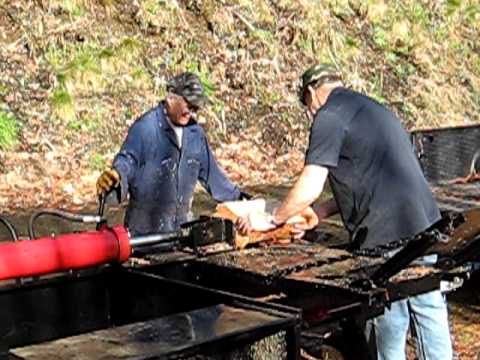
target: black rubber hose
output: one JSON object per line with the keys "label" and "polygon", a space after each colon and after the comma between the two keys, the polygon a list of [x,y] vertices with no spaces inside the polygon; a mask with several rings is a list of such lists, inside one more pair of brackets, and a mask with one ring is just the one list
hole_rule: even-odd
{"label": "black rubber hose", "polygon": [[34,223],[40,216],[47,215],[53,216],[68,220],[75,222],[96,223],[100,222],[101,218],[96,214],[77,214],[69,212],[56,209],[43,209],[36,212],[30,217],[28,227],[28,233],[31,240],[36,238],[34,230]]}
{"label": "black rubber hose", "polygon": [[11,222],[6,218],[5,217],[0,215],[0,222],[3,223],[8,230],[11,236],[14,241],[18,241],[18,234],[15,228]]}
{"label": "black rubber hose", "polygon": [[98,223],[97,221],[96,230],[100,230],[100,228],[102,225],[104,217],[104,213],[106,200],[106,196],[104,192],[102,192],[99,196],[99,206],[97,214],[100,218],[100,220]]}

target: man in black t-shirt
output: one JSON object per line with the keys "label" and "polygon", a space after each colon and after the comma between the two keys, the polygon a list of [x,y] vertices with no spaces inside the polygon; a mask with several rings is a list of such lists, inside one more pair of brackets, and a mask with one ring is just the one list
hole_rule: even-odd
{"label": "man in black t-shirt", "polygon": [[[309,145],[306,155],[305,166],[314,165],[326,168],[331,187],[344,223],[351,236],[353,243],[359,248],[370,248],[414,235],[426,229],[440,218],[440,213],[428,184],[418,162],[408,135],[395,115],[383,106],[368,97],[340,86],[333,86],[324,104],[318,110],[313,108],[315,118],[311,129]],[[310,92],[307,87],[304,100],[310,105],[317,91]]]}
{"label": "man in black t-shirt", "polygon": [[[310,218],[308,227],[299,226],[299,232],[316,225],[318,221],[339,212],[356,248],[372,248],[412,236],[426,229],[440,218],[440,213],[428,184],[423,175],[408,135],[395,114],[371,98],[343,87],[339,73],[329,65],[321,64],[311,68],[303,74],[300,98],[313,122],[303,171],[283,202],[272,215],[257,223],[262,225],[257,230],[272,229],[298,213],[308,214]],[[396,302],[381,316],[369,321],[366,332],[369,339],[376,346],[378,359],[405,359],[405,342],[411,315],[418,335],[419,358],[424,359],[452,359],[452,352],[445,300],[439,290],[408,299]],[[321,194],[328,178],[334,198],[320,205],[314,213],[310,206]],[[239,228],[245,231],[251,227],[246,220],[240,221]]]}

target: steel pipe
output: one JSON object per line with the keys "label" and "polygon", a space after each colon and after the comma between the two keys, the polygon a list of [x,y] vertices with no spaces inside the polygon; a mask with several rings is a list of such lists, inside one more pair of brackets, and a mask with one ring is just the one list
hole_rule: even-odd
{"label": "steel pipe", "polygon": [[168,242],[181,236],[181,232],[173,232],[169,233],[162,233],[146,235],[135,236],[130,239],[130,245],[133,247],[156,244],[164,242]]}

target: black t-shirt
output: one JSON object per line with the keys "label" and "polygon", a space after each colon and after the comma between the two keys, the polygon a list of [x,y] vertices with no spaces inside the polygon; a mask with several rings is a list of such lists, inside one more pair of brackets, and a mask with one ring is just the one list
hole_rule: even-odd
{"label": "black t-shirt", "polygon": [[326,103],[316,114],[311,130],[309,144],[305,163],[323,166],[329,168],[329,181],[344,223],[356,247],[361,248],[370,248],[414,235],[424,230],[441,217],[432,193],[420,167],[408,135],[395,115],[383,106],[366,96],[344,88],[336,88],[330,95]]}

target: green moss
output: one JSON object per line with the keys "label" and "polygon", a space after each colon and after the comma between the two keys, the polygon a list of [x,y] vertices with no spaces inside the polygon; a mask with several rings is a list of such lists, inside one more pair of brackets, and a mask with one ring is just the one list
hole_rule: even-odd
{"label": "green moss", "polygon": [[451,15],[460,9],[462,3],[461,0],[448,0],[445,2],[446,6],[446,10],[448,15]]}
{"label": "green moss", "polygon": [[68,55],[67,51],[63,48],[58,47],[54,42],[50,43],[49,44],[45,53],[45,58],[48,63],[55,69],[58,69],[64,66],[64,65],[68,60]]}
{"label": "green moss", "polygon": [[314,42],[312,38],[308,35],[304,34],[302,34],[299,41],[299,46],[300,50],[308,56],[314,56],[315,52]]}
{"label": "green moss", "polygon": [[4,111],[0,111],[0,149],[5,150],[10,150],[14,148],[18,143],[18,138],[20,127],[18,120],[11,114]]}
{"label": "green moss", "polygon": [[259,39],[267,42],[271,42],[274,40],[274,36],[273,35],[270,31],[261,29],[257,29],[253,32],[253,36],[257,37]]}
{"label": "green moss", "polygon": [[0,96],[4,96],[8,94],[9,91],[9,87],[7,85],[0,83]]}
{"label": "green moss", "polygon": [[73,101],[72,97],[69,92],[64,89],[56,89],[51,97],[51,103],[53,107],[73,106]]}
{"label": "green moss", "polygon": [[354,15],[353,10],[349,1],[343,0],[336,0],[334,1],[329,1],[328,3],[330,10],[335,16],[344,20],[345,20]]}
{"label": "green moss", "polygon": [[160,10],[162,6],[163,1],[153,0],[146,0],[143,5],[145,9],[149,14],[153,15],[157,15],[157,14]]}
{"label": "green moss", "polygon": [[147,73],[144,68],[140,67],[135,67],[137,68],[134,68],[131,75],[134,80],[138,80],[142,78],[147,75]]}
{"label": "green moss", "polygon": [[385,54],[385,59],[389,62],[393,64],[397,62],[398,58],[397,54],[393,52],[390,51]]}
{"label": "green moss", "polygon": [[270,93],[269,100],[270,105],[271,105],[275,104],[281,100],[281,94],[275,91],[271,91]]}
{"label": "green moss", "polygon": [[99,52],[98,57],[101,59],[109,59],[113,57],[114,57],[115,53],[114,54],[114,49],[111,47],[106,47]]}
{"label": "green moss", "polygon": [[104,170],[107,166],[107,162],[100,153],[93,153],[89,158],[89,168],[93,171],[100,171]]}
{"label": "green moss", "polygon": [[123,117],[125,120],[129,120],[133,119],[134,115],[134,113],[131,108],[128,108],[127,106],[123,112]]}
{"label": "green moss", "polygon": [[76,132],[76,131],[80,131],[82,128],[82,122],[79,120],[75,119],[73,120],[72,120],[67,123],[67,127],[68,129]]}
{"label": "green moss", "polygon": [[78,3],[78,1],[67,0],[63,0],[60,4],[60,8],[64,11],[70,15],[74,17],[81,17],[85,15],[86,14],[86,10],[83,5]]}
{"label": "green moss", "polygon": [[357,47],[357,41],[354,37],[348,36],[346,36],[345,39],[345,45],[351,47]]}
{"label": "green moss", "polygon": [[385,30],[380,27],[376,27],[375,26],[373,39],[375,44],[380,48],[383,49],[387,49],[389,43],[387,39],[387,34]]}
{"label": "green moss", "polygon": [[81,73],[88,72],[101,73],[100,66],[97,55],[95,51],[96,50],[82,49],[73,60],[68,63],[64,70],[65,73],[77,73],[75,72]]}
{"label": "green moss", "polygon": [[141,41],[135,38],[131,37],[125,37],[116,48],[116,53],[121,57],[128,60],[136,59],[143,50],[143,45]]}
{"label": "green moss", "polygon": [[224,112],[225,104],[222,100],[216,99],[214,102],[213,100],[212,109],[216,114],[218,114],[222,113],[223,110]]}
{"label": "green moss", "polygon": [[67,124],[67,128],[74,134],[81,132],[86,133],[93,135],[97,132],[101,125],[101,118],[96,114],[87,114],[82,116],[82,118],[78,119],[71,119]]}
{"label": "green moss", "polygon": [[195,41],[192,41],[188,43],[186,51],[190,54],[192,54],[192,55],[196,53],[200,50],[200,48],[199,44]]}
{"label": "green moss", "polygon": [[61,87],[65,86],[65,83],[67,78],[66,74],[62,72],[63,73],[58,73],[56,77],[57,77],[57,81]]}
{"label": "green moss", "polygon": [[186,70],[196,74],[199,76],[201,82],[207,96],[212,98],[214,94],[216,89],[213,82],[212,81],[209,77],[209,74],[205,67],[201,68],[200,63],[196,61],[189,61],[185,66]]}
{"label": "green moss", "polygon": [[430,14],[420,2],[414,2],[410,7],[405,13],[405,17],[413,22],[418,24],[419,23],[423,25],[424,26],[428,26],[430,23]]}
{"label": "green moss", "polygon": [[67,122],[72,121],[76,119],[76,114],[74,101],[72,96],[66,89],[62,88],[57,88],[53,93],[50,98],[50,102],[52,110],[53,121]]}

